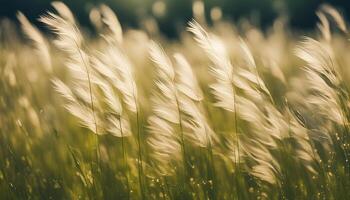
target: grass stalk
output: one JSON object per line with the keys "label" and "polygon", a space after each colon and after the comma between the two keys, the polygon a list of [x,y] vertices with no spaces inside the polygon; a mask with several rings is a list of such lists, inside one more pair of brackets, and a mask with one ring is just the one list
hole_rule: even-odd
{"label": "grass stalk", "polygon": [[137,136],[138,154],[138,177],[140,189],[141,195],[141,197],[143,200],[146,199],[145,192],[144,194],[143,174],[143,164],[142,151],[142,147],[141,142],[142,142],[140,126],[140,120],[139,107],[135,95],[134,97],[136,104],[136,112]]}
{"label": "grass stalk", "polygon": [[179,100],[178,101],[178,96],[176,90],[174,90],[176,100],[177,108],[179,119],[180,138],[181,147],[183,155],[183,175],[184,173],[182,188],[184,197],[186,197],[185,195],[187,179],[188,179],[187,172],[187,159],[186,154],[185,143],[183,129],[182,121],[182,117]]}
{"label": "grass stalk", "polygon": [[123,130],[121,121],[122,119],[121,120],[120,118],[119,123],[121,134],[121,139],[123,155],[123,158],[126,171],[125,175],[126,179],[127,191],[127,199],[130,199],[130,188],[129,177],[129,173],[128,158],[127,153],[126,151],[124,142],[125,142]]}

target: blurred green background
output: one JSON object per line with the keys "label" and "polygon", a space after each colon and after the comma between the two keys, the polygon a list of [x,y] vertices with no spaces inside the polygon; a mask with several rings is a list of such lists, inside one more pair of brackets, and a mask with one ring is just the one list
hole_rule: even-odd
{"label": "blurred green background", "polygon": [[[250,19],[263,28],[271,24],[276,17],[282,15],[288,17],[291,27],[297,29],[307,29],[314,28],[316,19],[315,12],[321,3],[328,3],[339,9],[344,15],[347,20],[349,18],[350,10],[350,0],[204,0],[206,13],[208,16],[211,8],[217,6],[221,7],[225,19],[237,20],[243,17]],[[152,12],[152,7],[156,1],[161,1],[165,3],[165,10],[163,16],[155,16],[160,26],[160,30],[168,36],[172,37],[176,36],[178,32],[176,28],[182,25],[192,18],[192,4],[195,0],[103,0],[63,0],[72,10],[79,20],[81,24],[88,27],[91,26],[88,20],[89,10],[94,6],[104,3],[110,6],[117,14],[123,26],[138,27],[140,21],[146,17],[154,16],[154,12]],[[14,19],[17,10],[21,11],[32,20],[36,18],[46,10],[51,9],[50,0],[3,0],[0,9],[0,17],[6,17]]]}

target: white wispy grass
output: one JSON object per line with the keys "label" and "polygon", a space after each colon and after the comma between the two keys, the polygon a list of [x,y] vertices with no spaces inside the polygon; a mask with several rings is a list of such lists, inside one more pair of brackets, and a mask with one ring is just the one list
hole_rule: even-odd
{"label": "white wispy grass", "polygon": [[212,144],[212,140],[214,136],[214,132],[210,127],[204,114],[201,104],[204,98],[196,77],[192,70],[190,65],[182,54],[176,52],[174,55],[176,67],[175,69],[176,77],[176,87],[179,93],[182,94],[179,99],[181,111],[186,115],[182,119],[182,123],[184,127],[191,130],[186,134],[190,141],[202,147],[210,147]]}
{"label": "white wispy grass", "polygon": [[148,127],[150,135],[147,140],[148,143],[152,150],[151,154],[152,158],[156,161],[156,167],[159,174],[164,176],[169,175],[173,175],[175,172],[175,168],[181,158],[181,146],[178,141],[178,137],[175,133],[174,129],[168,122],[163,119],[156,116],[150,116],[147,121],[148,123]]}
{"label": "white wispy grass", "polygon": [[203,109],[198,105],[194,102],[188,99],[183,99],[179,102],[181,102],[180,106],[185,116],[182,119],[182,123],[184,127],[187,138],[192,143],[199,146],[204,147],[208,147],[212,146],[213,140],[215,137],[213,130],[211,129],[203,112]]}
{"label": "white wispy grass", "polygon": [[288,110],[289,125],[289,129],[291,136],[291,137],[295,138],[298,144],[295,148],[296,156],[306,168],[307,169],[313,174],[317,174],[317,172],[315,169],[315,163],[319,163],[320,159],[320,157],[317,152],[314,145],[313,141],[309,134],[309,130],[308,129],[304,127],[304,125],[300,123],[294,115]]}
{"label": "white wispy grass", "polygon": [[89,17],[90,21],[94,27],[96,31],[100,33],[101,32],[103,31],[103,25],[101,13],[99,9],[100,8],[94,7],[89,11]]}
{"label": "white wispy grass", "polygon": [[[249,158],[254,160],[258,163],[252,166],[249,173],[259,178],[272,184],[276,184],[278,181],[281,173],[278,161],[271,152],[279,148],[277,141],[282,141],[290,136],[289,129],[289,124],[285,116],[276,108],[271,94],[258,72],[255,60],[249,48],[241,38],[240,43],[239,43],[243,53],[242,55],[248,66],[248,70],[241,67],[238,70],[238,75],[235,80],[235,84],[242,89],[247,98],[237,98],[238,109],[240,110],[239,115],[245,121],[249,122],[250,130],[244,138],[242,146]],[[254,141],[249,141],[249,138],[254,138]]]}
{"label": "white wispy grass", "polygon": [[255,68],[251,70],[256,70],[257,67],[253,56],[248,46],[242,38],[240,38],[239,44],[241,49],[243,53],[243,58],[247,63],[249,68]]}
{"label": "white wispy grass", "polygon": [[321,6],[321,10],[325,13],[331,16],[334,21],[340,30],[341,30],[346,33],[347,31],[347,29],[345,21],[340,13],[333,7],[328,4],[324,4]]}
{"label": "white wispy grass", "polygon": [[69,57],[69,58],[66,64],[69,68],[75,71],[80,75],[84,74],[86,75],[81,77],[87,77],[87,66],[89,63],[88,59],[88,55],[84,52],[83,47],[83,36],[74,20],[72,20],[73,16],[69,17],[65,15],[72,15],[71,11],[64,4],[60,2],[54,2],[53,5],[56,5],[60,15],[57,15],[51,12],[47,12],[47,14],[39,18],[39,21],[43,23],[48,26],[51,31],[56,34],[57,38],[54,41],[55,45],[60,49],[66,51]]}
{"label": "white wispy grass", "polygon": [[57,46],[57,47],[70,53],[72,53],[72,58],[74,54],[76,57],[80,56],[78,51],[82,46],[83,41],[83,37],[78,28],[75,24],[70,23],[60,16],[50,12],[47,12],[47,14],[39,18],[39,21],[47,25],[51,30],[51,31],[57,35],[57,39],[54,41]]}
{"label": "white wispy grass", "polygon": [[75,24],[76,23],[75,18],[73,14],[69,8],[64,3],[60,1],[53,1],[51,4],[62,18],[71,23],[71,24]]}
{"label": "white wispy grass", "polygon": [[157,88],[157,92],[155,92],[152,99],[153,107],[154,114],[163,119],[169,122],[173,123],[178,124],[180,120],[180,114],[179,109],[178,98],[175,83],[175,73],[172,64],[170,60],[163,50],[157,43],[151,42],[150,45],[150,54],[152,61],[156,64],[157,80],[155,80],[155,84]]}
{"label": "white wispy grass", "polygon": [[197,79],[194,74],[190,65],[187,61],[184,56],[178,53],[174,53],[175,67],[160,46],[152,42],[150,46],[150,54],[152,59],[157,65],[157,72],[158,80],[155,81],[159,93],[154,94],[152,101],[154,106],[153,109],[155,115],[165,120],[175,124],[179,124],[181,127],[181,134],[185,134],[186,138],[193,143],[203,147],[208,147],[209,144],[213,136],[213,132],[209,126],[203,113],[203,108],[201,108],[200,103],[203,99],[203,94],[198,84]]}
{"label": "white wispy grass", "polygon": [[[138,154],[137,164],[138,170],[138,179],[141,192],[141,196],[144,196],[143,185],[143,181],[144,171],[143,167],[144,163],[143,156],[143,136],[141,130],[142,124],[141,115],[139,107],[138,90],[135,81],[135,77],[132,64],[128,57],[124,52],[123,46],[121,45],[122,41],[122,30],[118,20],[113,11],[108,7],[103,4],[100,8],[103,22],[107,25],[111,32],[106,35],[102,34],[108,45],[100,52],[91,58],[92,66],[94,70],[100,76],[107,80],[108,83],[121,94],[124,103],[127,110],[137,115],[136,116],[137,138]],[[131,128],[126,114],[121,114],[121,116],[114,118],[109,117],[109,123],[107,131],[116,133],[119,129],[120,135],[122,137],[131,135]],[[116,122],[119,121],[119,128]],[[126,154],[124,147],[123,148],[124,154]],[[112,102],[108,99],[109,104]],[[117,107],[121,108],[124,106],[119,106]],[[123,139],[122,142],[124,144]]]}
{"label": "white wispy grass", "polygon": [[56,78],[55,78],[52,80],[55,90],[59,93],[66,99],[70,102],[74,103],[75,102],[77,101],[75,96],[69,87],[64,83],[60,80]]}
{"label": "white wispy grass", "polygon": [[150,55],[152,60],[157,66],[157,75],[163,80],[169,83],[174,82],[175,74],[174,69],[170,60],[163,50],[159,45],[152,41],[151,40],[150,47]]}
{"label": "white wispy grass", "polygon": [[254,139],[258,142],[263,144],[271,148],[276,148],[277,146],[274,140],[274,137],[279,138],[280,138],[279,131],[281,130],[274,130],[271,123],[270,117],[260,110],[260,108],[252,102],[252,101],[242,97],[239,98],[239,104],[238,102],[240,112],[238,113],[242,120],[249,122],[250,126],[250,130],[249,135],[253,135]]}
{"label": "white wispy grass", "polygon": [[261,78],[258,73],[256,64],[253,56],[249,48],[242,38],[239,43],[241,50],[242,48],[243,55],[242,55],[244,59],[247,63],[249,68],[249,72],[247,71],[240,71],[238,74],[244,78],[258,85],[259,85],[260,89],[269,94],[269,92],[264,82]]}
{"label": "white wispy grass", "polygon": [[107,39],[111,41],[115,41],[120,44],[122,43],[123,39],[123,35],[122,28],[118,19],[116,15],[111,8],[104,4],[103,3],[100,7],[100,12],[102,16],[102,21],[108,28],[111,32]]}
{"label": "white wispy grass", "polygon": [[107,108],[104,109],[106,122],[104,122],[106,131],[113,135],[113,136],[122,137],[127,137],[132,135],[131,130],[130,124],[127,116],[124,112],[123,114],[123,109],[122,105],[118,96],[114,91],[112,87],[108,82],[101,80],[97,83],[103,94],[103,101],[107,104]]}
{"label": "white wispy grass", "polygon": [[[246,43],[241,38],[239,44],[242,53],[242,57],[246,63],[246,68],[238,67],[233,68],[225,46],[221,39],[213,35],[206,32],[197,22],[194,21],[189,23],[189,31],[193,33],[195,39],[208,55],[214,66],[210,68],[216,82],[210,86],[217,101],[215,105],[224,109],[235,113],[243,120],[250,123],[251,130],[247,136],[241,136],[244,138],[242,146],[246,155],[257,162],[257,163],[251,167],[251,174],[261,179],[274,184],[277,180],[276,174],[279,174],[279,166],[277,160],[270,154],[270,149],[276,149],[277,147],[275,140],[280,140],[286,136],[287,125],[282,118],[282,114],[272,106],[273,100],[271,95],[264,82],[259,75],[254,58]],[[236,144],[229,142],[229,148],[231,152],[231,160],[234,162],[241,162],[238,158],[244,155],[238,150],[241,148],[239,144],[241,139],[236,137]],[[237,88],[241,89],[247,98],[237,94],[236,93]],[[249,137],[255,140],[247,142]],[[271,99],[266,101],[266,96]]]}
{"label": "white wispy grass", "polygon": [[[340,67],[336,61],[334,52],[332,48],[329,44],[314,40],[310,38],[306,38],[296,50],[296,55],[306,63],[304,69],[306,80],[306,89],[308,96],[305,97],[304,104],[316,115],[318,120],[323,122],[312,130],[318,134],[310,138],[318,140],[323,139],[322,146],[327,152],[328,156],[332,156],[331,152],[336,151],[333,149],[334,141],[335,136],[339,143],[344,157],[348,163],[347,151],[344,136],[339,137],[338,131],[347,130],[348,122],[347,113],[348,111],[344,103],[348,101],[347,93],[347,89],[343,88],[343,82],[342,77],[339,71]],[[313,159],[319,161],[318,155],[314,153]],[[304,153],[304,159],[307,158]]]}
{"label": "white wispy grass", "polygon": [[[235,135],[234,139],[235,143],[229,140],[229,144],[230,155],[231,161],[236,164],[237,163],[241,163],[242,160],[239,158],[243,155],[240,150],[240,139],[238,133],[237,104],[237,100],[239,97],[236,93],[235,83],[234,82],[237,75],[234,71],[233,67],[231,63],[229,55],[225,46],[222,40],[218,37],[212,34],[206,32],[200,25],[200,24],[193,20],[194,21],[189,22],[189,26],[188,30],[194,34],[194,39],[205,52],[211,61],[213,66],[210,67],[210,71],[216,81],[210,85],[211,91],[217,101],[214,104],[214,105],[230,112],[235,113],[234,121],[235,130],[234,135]],[[239,165],[234,165],[238,168],[239,168]]]}
{"label": "white wispy grass", "polygon": [[320,23],[317,23],[317,26],[321,33],[323,37],[326,41],[330,41],[331,39],[330,25],[328,20],[323,12],[318,11],[317,13],[316,11],[316,14],[318,17],[320,21]]}
{"label": "white wispy grass", "polygon": [[21,27],[24,33],[32,42],[33,47],[34,47],[37,54],[40,59],[38,60],[42,61],[43,66],[46,71],[50,73],[52,70],[51,56],[49,50],[49,46],[46,40],[39,30],[32,24],[31,24],[23,13],[19,12],[18,11],[17,16],[17,17],[21,24]]}
{"label": "white wispy grass", "polygon": [[64,83],[55,77],[52,81],[55,90],[67,100],[67,103],[65,103],[64,107],[74,116],[78,119],[79,119],[80,124],[84,127],[86,127],[96,134],[100,133],[98,132],[96,127],[94,115],[90,108],[79,102],[75,95],[69,87]]}
{"label": "white wispy grass", "polygon": [[102,81],[101,80],[98,84],[103,93],[105,98],[105,102],[106,102],[110,109],[110,112],[114,114],[118,117],[121,117],[123,109],[119,98],[115,92],[114,92],[112,87],[107,83]]}
{"label": "white wispy grass", "polygon": [[333,55],[330,48],[324,44],[321,43],[311,38],[305,38],[303,42],[301,42],[301,44],[295,51],[296,55],[307,63],[307,68],[308,68],[317,73],[321,74],[331,81],[332,84],[336,85],[340,84],[338,78],[335,73],[337,69],[336,68],[334,60]]}
{"label": "white wispy grass", "polygon": [[210,87],[217,101],[215,105],[231,112],[235,112],[235,93],[233,85],[233,67],[223,42],[217,37],[206,32],[195,20],[189,23],[188,30],[194,34],[194,38],[201,48],[205,51],[212,62],[213,66],[210,69],[210,71],[213,75],[216,81],[216,82],[210,85]]}
{"label": "white wispy grass", "polygon": [[109,44],[104,51],[100,53],[92,59],[94,69],[109,80],[115,89],[116,88],[121,93],[123,97],[123,101],[126,105],[128,110],[134,113],[138,112],[137,111],[138,103],[138,94],[134,76],[133,67],[128,57],[117,47],[113,44]]}
{"label": "white wispy grass", "polygon": [[[149,46],[151,59],[156,65],[157,80],[155,82],[157,90],[153,92],[152,103],[152,107],[153,115],[148,118],[149,128],[151,130],[151,134],[148,139],[148,143],[153,151],[153,157],[159,161],[163,156],[164,162],[160,163],[164,169],[168,169],[167,173],[171,173],[169,166],[170,160],[174,159],[178,165],[182,158],[183,165],[186,162],[184,144],[184,135],[182,123],[182,114],[180,109],[180,105],[178,97],[178,92],[175,83],[175,74],[173,66],[170,60],[162,48],[154,42],[151,42]],[[185,155],[181,156],[181,151]],[[165,173],[164,171],[160,171],[160,173]]]}
{"label": "white wispy grass", "polygon": [[306,38],[304,42],[298,47],[296,51],[296,55],[307,63],[307,64],[304,70],[306,75],[309,90],[311,93],[307,101],[309,103],[317,107],[318,107],[318,112],[332,121],[340,125],[342,125],[346,120],[343,115],[339,97],[337,93],[334,88],[338,87],[341,82],[341,78],[337,72],[337,66],[330,48],[324,44],[310,38]]}
{"label": "white wispy grass", "polygon": [[182,93],[194,101],[198,102],[203,100],[203,93],[200,88],[196,77],[194,74],[190,65],[183,55],[179,53],[175,53],[174,56],[176,64],[176,68],[177,82],[177,89]]}
{"label": "white wispy grass", "polygon": [[75,22],[71,12],[64,4],[59,2],[60,3],[53,3],[58,12],[61,16],[49,12],[45,15],[40,17],[39,21],[45,24],[55,33],[57,37],[54,41],[55,45],[61,50],[66,51],[68,58],[65,64],[70,71],[70,75],[72,76],[73,89],[76,95],[88,105],[87,107],[79,107],[80,103],[66,106],[70,113],[81,119],[85,113],[86,120],[83,120],[83,124],[88,124],[89,129],[93,129],[91,123],[93,121],[95,125],[94,133],[99,134],[97,110],[95,103],[95,90],[92,83],[97,82],[97,77],[91,72],[90,59],[88,53],[86,53],[83,47],[83,42],[84,38]]}
{"label": "white wispy grass", "polygon": [[243,150],[249,155],[249,157],[253,159],[257,164],[253,165],[249,172],[249,173],[258,178],[271,184],[276,184],[278,179],[278,177],[280,174],[280,168],[278,163],[276,159],[274,158],[266,147],[256,142],[251,142],[251,144],[246,146],[243,146]]}

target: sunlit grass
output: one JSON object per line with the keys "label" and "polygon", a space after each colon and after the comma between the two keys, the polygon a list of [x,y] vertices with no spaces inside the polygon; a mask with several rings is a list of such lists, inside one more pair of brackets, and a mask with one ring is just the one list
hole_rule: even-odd
{"label": "sunlit grass", "polygon": [[[42,15],[40,19],[48,28],[50,35],[41,34],[20,12],[18,18],[21,24],[21,32],[10,22],[3,19],[0,25],[0,132],[0,199],[346,199],[350,198],[349,90],[350,70],[348,35],[346,24],[339,13],[331,7],[323,5],[318,12],[320,23],[314,35],[305,36],[294,33],[279,19],[265,32],[247,22],[237,25],[222,20],[220,7],[212,13],[211,25],[207,25],[201,5],[194,5],[195,18],[183,30],[178,40],[172,41],[163,38],[153,23],[144,30],[122,29],[114,13],[106,6],[96,7],[90,17],[100,35],[91,39],[79,25],[70,10],[63,4],[57,2],[53,4],[57,14],[49,13]],[[153,9],[162,9],[159,4]]]}

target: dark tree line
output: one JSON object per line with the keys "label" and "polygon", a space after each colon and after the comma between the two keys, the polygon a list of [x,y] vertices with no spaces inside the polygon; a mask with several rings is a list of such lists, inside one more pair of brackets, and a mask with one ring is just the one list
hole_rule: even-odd
{"label": "dark tree line", "polygon": [[[258,25],[265,27],[269,25],[277,16],[282,15],[288,16],[289,22],[293,28],[304,29],[314,28],[315,22],[317,20],[315,12],[321,3],[328,3],[336,7],[341,10],[347,20],[350,13],[350,1],[344,0],[214,0],[204,0],[207,14],[212,7],[217,6],[221,7],[225,18],[236,20],[243,17],[250,18],[253,16],[258,19]],[[146,16],[152,16],[152,4],[156,1],[154,0],[89,0],[63,0],[72,10],[81,23],[85,26],[90,27],[88,15],[89,11],[92,7],[101,3],[105,3],[114,9],[123,25],[137,27],[140,20]],[[171,37],[176,36],[176,26],[183,24],[192,18],[192,0],[163,0],[166,4],[167,10],[165,16],[157,19],[162,32]],[[0,7],[0,17],[6,17],[11,19],[15,19],[16,11],[20,9],[27,17],[33,21],[41,14],[50,9],[50,0],[1,0],[2,4]]]}

